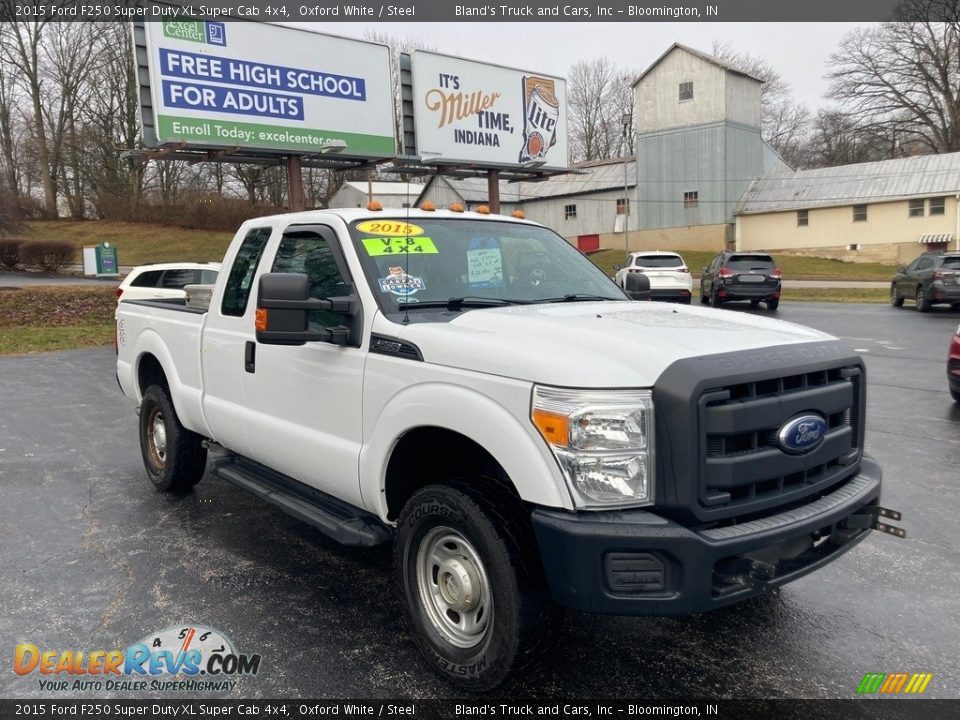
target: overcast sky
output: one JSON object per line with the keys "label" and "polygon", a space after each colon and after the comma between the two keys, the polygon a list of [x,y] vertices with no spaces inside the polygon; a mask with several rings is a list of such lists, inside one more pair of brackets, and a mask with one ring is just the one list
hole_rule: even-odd
{"label": "overcast sky", "polygon": [[828,86],[823,77],[829,57],[844,34],[860,25],[846,23],[498,23],[465,22],[451,23],[305,23],[318,31],[359,38],[372,28],[399,37],[417,38],[440,52],[567,77],[570,64],[582,59],[590,59],[606,55],[622,67],[643,70],[675,40],[710,53],[714,40],[728,41],[736,48],[765,58],[775,66],[792,86],[795,97],[814,110],[826,103],[821,99]]}

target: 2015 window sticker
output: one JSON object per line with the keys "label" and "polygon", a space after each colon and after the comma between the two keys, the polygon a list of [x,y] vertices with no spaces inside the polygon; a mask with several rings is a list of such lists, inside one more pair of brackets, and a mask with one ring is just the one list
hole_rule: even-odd
{"label": "2015 window sticker", "polygon": [[393,266],[389,268],[389,275],[378,280],[379,285],[381,292],[386,292],[398,296],[407,297],[425,288],[425,284],[422,278],[410,275],[404,272],[404,268],[397,266]]}
{"label": "2015 window sticker", "polygon": [[368,255],[372,257],[382,256],[412,254],[438,254],[439,252],[432,239],[428,237],[378,237],[376,238],[363,238],[362,243]]}
{"label": "2015 window sticker", "polygon": [[371,220],[358,223],[356,227],[358,231],[371,235],[397,237],[413,237],[422,235],[425,231],[419,226],[401,221],[377,220]]}

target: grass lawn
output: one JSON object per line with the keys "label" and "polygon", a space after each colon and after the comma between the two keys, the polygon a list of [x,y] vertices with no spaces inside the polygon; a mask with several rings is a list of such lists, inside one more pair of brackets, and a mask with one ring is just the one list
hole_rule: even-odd
{"label": "grass lawn", "polygon": [[114,337],[114,314],[116,302],[114,288],[56,286],[48,287],[0,291],[0,354],[17,354],[89,347],[112,344]]}
{"label": "grass lawn", "polygon": [[[896,272],[896,266],[879,263],[855,263],[823,258],[785,255],[774,253],[774,257],[781,269],[785,279],[886,281],[890,280]],[[615,274],[614,266],[624,263],[625,253],[621,250],[603,250],[589,255],[590,259],[609,275]],[[700,269],[710,263],[717,253],[700,251],[682,251],[681,254],[695,277],[699,277]]]}
{"label": "grass lawn", "polygon": [[25,231],[17,235],[29,240],[67,240],[74,243],[78,249],[75,262],[81,261],[79,248],[108,241],[117,247],[119,264],[124,265],[138,265],[153,262],[180,261],[221,261],[234,233],[180,228],[156,225],[93,220],[89,221],[34,221],[25,223]]}
{"label": "grass lawn", "polygon": [[782,299],[786,301],[827,302],[882,303],[889,303],[889,291],[883,288],[788,288],[783,291]]}

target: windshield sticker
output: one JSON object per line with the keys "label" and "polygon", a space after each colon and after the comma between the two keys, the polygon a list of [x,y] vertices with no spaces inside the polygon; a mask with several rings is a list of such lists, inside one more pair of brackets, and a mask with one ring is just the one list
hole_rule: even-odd
{"label": "windshield sticker", "polygon": [[356,224],[357,230],[363,233],[371,235],[386,236],[396,237],[397,236],[404,237],[421,236],[425,231],[419,226],[400,221],[393,221],[372,220],[363,222]]}
{"label": "windshield sticker", "polygon": [[422,278],[405,274],[403,267],[389,267],[389,275],[378,280],[380,291],[403,297],[407,297],[425,288],[425,284]]}
{"label": "windshield sticker", "polygon": [[420,254],[438,254],[439,252],[431,238],[427,237],[379,237],[377,238],[363,238],[362,242],[368,255],[374,257],[387,255]]}
{"label": "windshield sticker", "polygon": [[502,256],[499,248],[482,248],[467,250],[468,282],[472,288],[498,288],[503,286],[503,279]]}

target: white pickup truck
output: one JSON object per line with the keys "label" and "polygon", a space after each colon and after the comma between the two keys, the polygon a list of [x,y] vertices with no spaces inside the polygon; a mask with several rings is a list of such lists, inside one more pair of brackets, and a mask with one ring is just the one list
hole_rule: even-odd
{"label": "white pickup truck", "polygon": [[348,209],[282,215],[246,221],[231,243],[207,310],[174,300],[121,301],[117,312],[118,378],[123,392],[138,405],[142,454],[150,480],[161,490],[186,492],[205,475],[208,447],[219,447],[211,472],[262,497],[343,543],[367,546],[392,541],[398,593],[413,637],[432,668],[463,689],[490,689],[549,647],[564,607],[587,612],[629,615],[684,615],[729,604],[797,578],[837,558],[875,527],[902,535],[877,517],[899,517],[879,507],[881,468],[863,454],[866,386],[863,361],[843,343],[816,330],[744,313],[634,301],[554,231],[522,219],[469,212],[417,210],[387,212]]}

